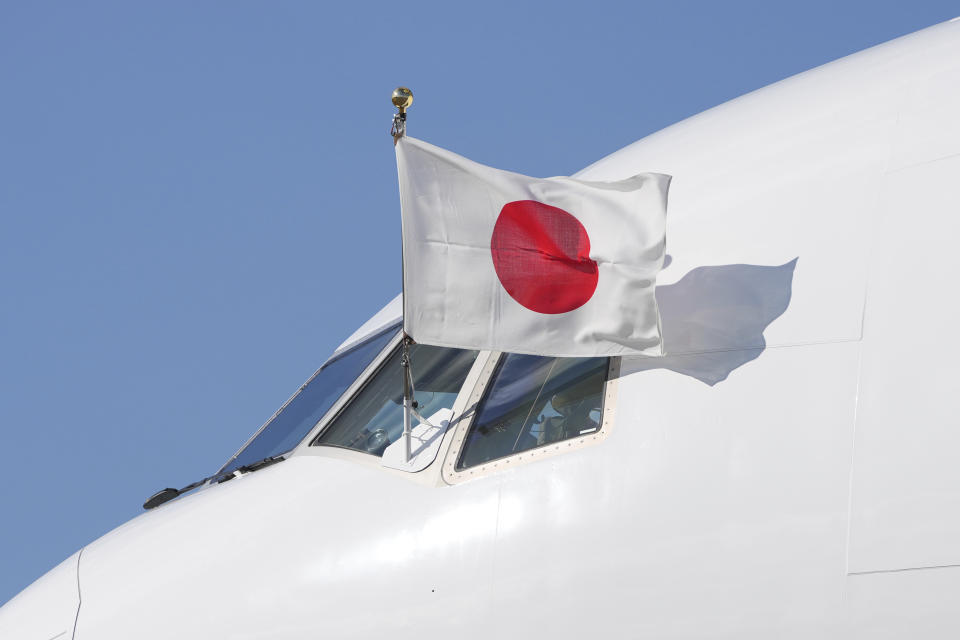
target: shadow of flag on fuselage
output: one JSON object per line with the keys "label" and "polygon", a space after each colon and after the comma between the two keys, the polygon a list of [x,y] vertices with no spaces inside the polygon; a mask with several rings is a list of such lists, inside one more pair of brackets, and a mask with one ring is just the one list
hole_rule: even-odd
{"label": "shadow of flag on fuselage", "polygon": [[697,267],[689,272],[675,284],[658,286],[656,290],[666,355],[661,357],[623,357],[621,375],[652,369],[666,369],[695,378],[711,386],[726,379],[733,370],[757,358],[766,347],[763,331],[788,308],[792,294],[792,280],[798,258],[779,266],[770,266],[739,264]]}

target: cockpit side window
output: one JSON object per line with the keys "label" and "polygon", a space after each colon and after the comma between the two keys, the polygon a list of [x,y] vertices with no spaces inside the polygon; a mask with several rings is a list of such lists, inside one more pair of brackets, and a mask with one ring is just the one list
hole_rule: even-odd
{"label": "cockpit side window", "polygon": [[[402,436],[403,423],[401,349],[398,347],[369,381],[311,444],[343,447],[382,457],[385,448]],[[415,393],[414,399],[418,413],[428,420],[438,411],[452,407],[478,354],[474,351],[415,344],[410,347],[410,365]]]}
{"label": "cockpit side window", "polygon": [[397,333],[398,327],[391,327],[327,361],[281,408],[219,472],[228,472],[271,456],[283,454],[297,446],[347,389],[384,349]]}
{"label": "cockpit side window", "polygon": [[506,354],[502,359],[478,408],[476,417],[466,437],[455,469],[461,470],[536,448],[597,432],[600,428],[603,414],[604,387],[609,365],[609,358],[558,358],[512,354]]}

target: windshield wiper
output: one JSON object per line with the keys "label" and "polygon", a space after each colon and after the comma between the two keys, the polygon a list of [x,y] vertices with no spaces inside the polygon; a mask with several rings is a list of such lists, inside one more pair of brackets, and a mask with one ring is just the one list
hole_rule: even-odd
{"label": "windshield wiper", "polygon": [[244,474],[272,465],[285,459],[284,455],[276,455],[267,457],[257,461],[241,466],[230,472],[219,472],[178,489],[168,487],[150,496],[143,504],[144,509],[149,510],[161,505],[208,482],[216,481],[218,483],[222,483]]}
{"label": "windshield wiper", "polygon": [[268,466],[272,465],[285,459],[284,455],[269,456],[260,460],[241,466],[217,479],[218,484],[228,481],[245,473],[252,472]]}

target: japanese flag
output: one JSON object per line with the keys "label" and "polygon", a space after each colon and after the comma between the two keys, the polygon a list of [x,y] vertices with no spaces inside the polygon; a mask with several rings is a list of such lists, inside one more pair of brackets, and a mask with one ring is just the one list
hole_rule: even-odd
{"label": "japanese flag", "polygon": [[434,345],[555,356],[663,355],[659,316],[654,290],[665,255],[665,220],[669,176],[654,173],[640,174],[618,182],[587,182],[565,177],[540,179],[491,168],[418,140],[402,136],[396,146],[402,213],[404,330],[417,342]]}

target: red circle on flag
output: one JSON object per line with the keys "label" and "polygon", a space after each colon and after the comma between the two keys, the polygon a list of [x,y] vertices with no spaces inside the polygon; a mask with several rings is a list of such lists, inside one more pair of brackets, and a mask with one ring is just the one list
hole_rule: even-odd
{"label": "red circle on flag", "polygon": [[589,258],[590,242],[586,230],[578,219],[563,209],[530,200],[509,202],[502,209],[495,224],[491,241],[491,250],[494,266],[500,282],[511,297],[526,308],[543,314],[557,314],[571,311],[583,305],[592,297],[598,282],[598,264]]}

